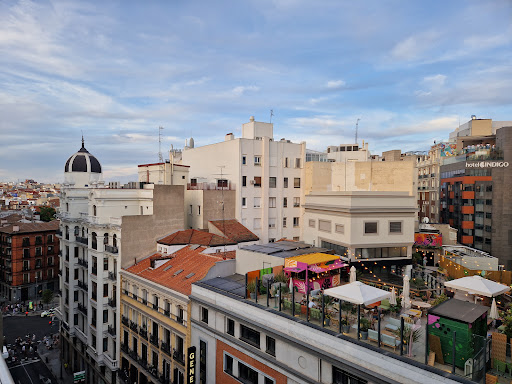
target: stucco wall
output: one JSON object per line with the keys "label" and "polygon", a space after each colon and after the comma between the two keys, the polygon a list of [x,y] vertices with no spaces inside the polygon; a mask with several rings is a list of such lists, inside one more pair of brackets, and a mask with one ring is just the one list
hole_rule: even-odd
{"label": "stucco wall", "polygon": [[132,216],[123,216],[122,221],[121,258],[121,267],[125,268],[133,264],[135,258],[141,258],[154,251],[155,249],[156,240],[167,234],[184,228],[185,220],[183,209],[184,203],[184,186],[154,185],[153,203],[154,215]]}

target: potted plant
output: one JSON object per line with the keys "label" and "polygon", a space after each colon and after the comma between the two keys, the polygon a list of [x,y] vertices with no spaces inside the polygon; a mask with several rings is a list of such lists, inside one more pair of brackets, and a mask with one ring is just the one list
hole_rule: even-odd
{"label": "potted plant", "polygon": [[325,318],[325,326],[330,326],[330,321],[332,316],[330,312],[326,311],[325,312],[324,316]]}
{"label": "potted plant", "polygon": [[256,282],[254,281],[252,281],[247,284],[247,289],[250,293],[250,297],[251,299],[255,299],[256,297],[256,287],[257,289]]}
{"label": "potted plant", "polygon": [[341,322],[342,328],[342,332],[346,334],[348,334],[350,331],[350,327],[351,327],[347,316],[343,316]]}
{"label": "potted plant", "polygon": [[361,319],[360,317],[360,329],[361,339],[366,340],[367,340],[368,336],[368,331],[370,327],[370,322],[366,317],[362,317]]}

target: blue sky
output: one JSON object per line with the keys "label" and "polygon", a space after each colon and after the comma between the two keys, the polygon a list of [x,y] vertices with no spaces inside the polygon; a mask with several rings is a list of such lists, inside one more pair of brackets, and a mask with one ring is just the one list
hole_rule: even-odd
{"label": "blue sky", "polygon": [[427,150],[434,140],[441,140],[472,116],[512,121],[512,1],[309,1],[295,0],[183,1],[18,1],[4,0],[0,4],[0,180],[32,178],[44,181],[62,181],[65,160],[80,147],[80,137],[83,130],[88,150],[101,160],[106,180],[136,179],[136,165],[158,160],[158,126],[163,126],[163,149],[183,147],[186,138],[193,137],[197,146],[219,141],[230,131],[239,137],[242,125],[253,114],[257,121],[268,121],[273,108],[274,137],[306,142],[309,149],[324,150],[327,145],[353,142],[356,120],[360,117],[359,138],[369,142],[372,154],[391,149]]}

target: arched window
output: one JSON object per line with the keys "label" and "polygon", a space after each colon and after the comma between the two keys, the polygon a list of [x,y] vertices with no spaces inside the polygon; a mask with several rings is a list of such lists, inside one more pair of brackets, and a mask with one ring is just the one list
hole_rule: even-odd
{"label": "arched window", "polygon": [[69,227],[67,226],[65,226],[65,236],[68,241],[69,239]]}
{"label": "arched window", "polygon": [[109,234],[107,233],[104,234],[104,239],[103,241],[104,245],[108,245],[109,241]]}
{"label": "arched window", "polygon": [[92,232],[92,247],[93,249],[97,249],[97,234],[94,232]]}
{"label": "arched window", "polygon": [[93,205],[93,216],[96,216],[97,214],[97,210],[96,205]]}
{"label": "arched window", "polygon": [[117,237],[115,233],[113,236],[113,247],[117,247]]}
{"label": "arched window", "polygon": [[75,226],[74,229],[74,236],[79,236],[80,232],[80,230],[78,226]]}
{"label": "arched window", "polygon": [[85,230],[83,226],[81,232],[82,232],[82,236],[80,237],[85,237]]}

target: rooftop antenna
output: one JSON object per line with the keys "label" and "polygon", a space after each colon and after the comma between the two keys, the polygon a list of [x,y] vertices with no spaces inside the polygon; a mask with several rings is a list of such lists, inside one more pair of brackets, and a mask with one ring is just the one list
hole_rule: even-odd
{"label": "rooftop antenna", "polygon": [[355,144],[359,143],[358,142],[358,124],[361,119],[359,117],[356,122],[355,138]]}
{"label": "rooftop antenna", "polygon": [[159,126],[159,152],[158,154],[159,158],[159,162],[162,163],[163,163],[163,158],[161,150],[161,144],[162,138],[161,133],[164,128],[161,126]]}
{"label": "rooftop antenna", "polygon": [[272,117],[274,116],[273,109],[271,109],[270,112],[270,123],[272,123]]}
{"label": "rooftop antenna", "polygon": [[[223,181],[221,183],[221,194],[222,214],[223,230],[224,236],[227,240],[226,236],[225,223],[225,211],[224,196],[224,192],[223,194],[224,188]],[[221,179],[222,180],[224,180],[223,175],[224,177],[223,170],[226,167],[222,165],[217,167],[221,168],[220,169],[220,173]],[[224,241],[223,251],[224,255],[224,259],[226,259],[226,242]]]}

